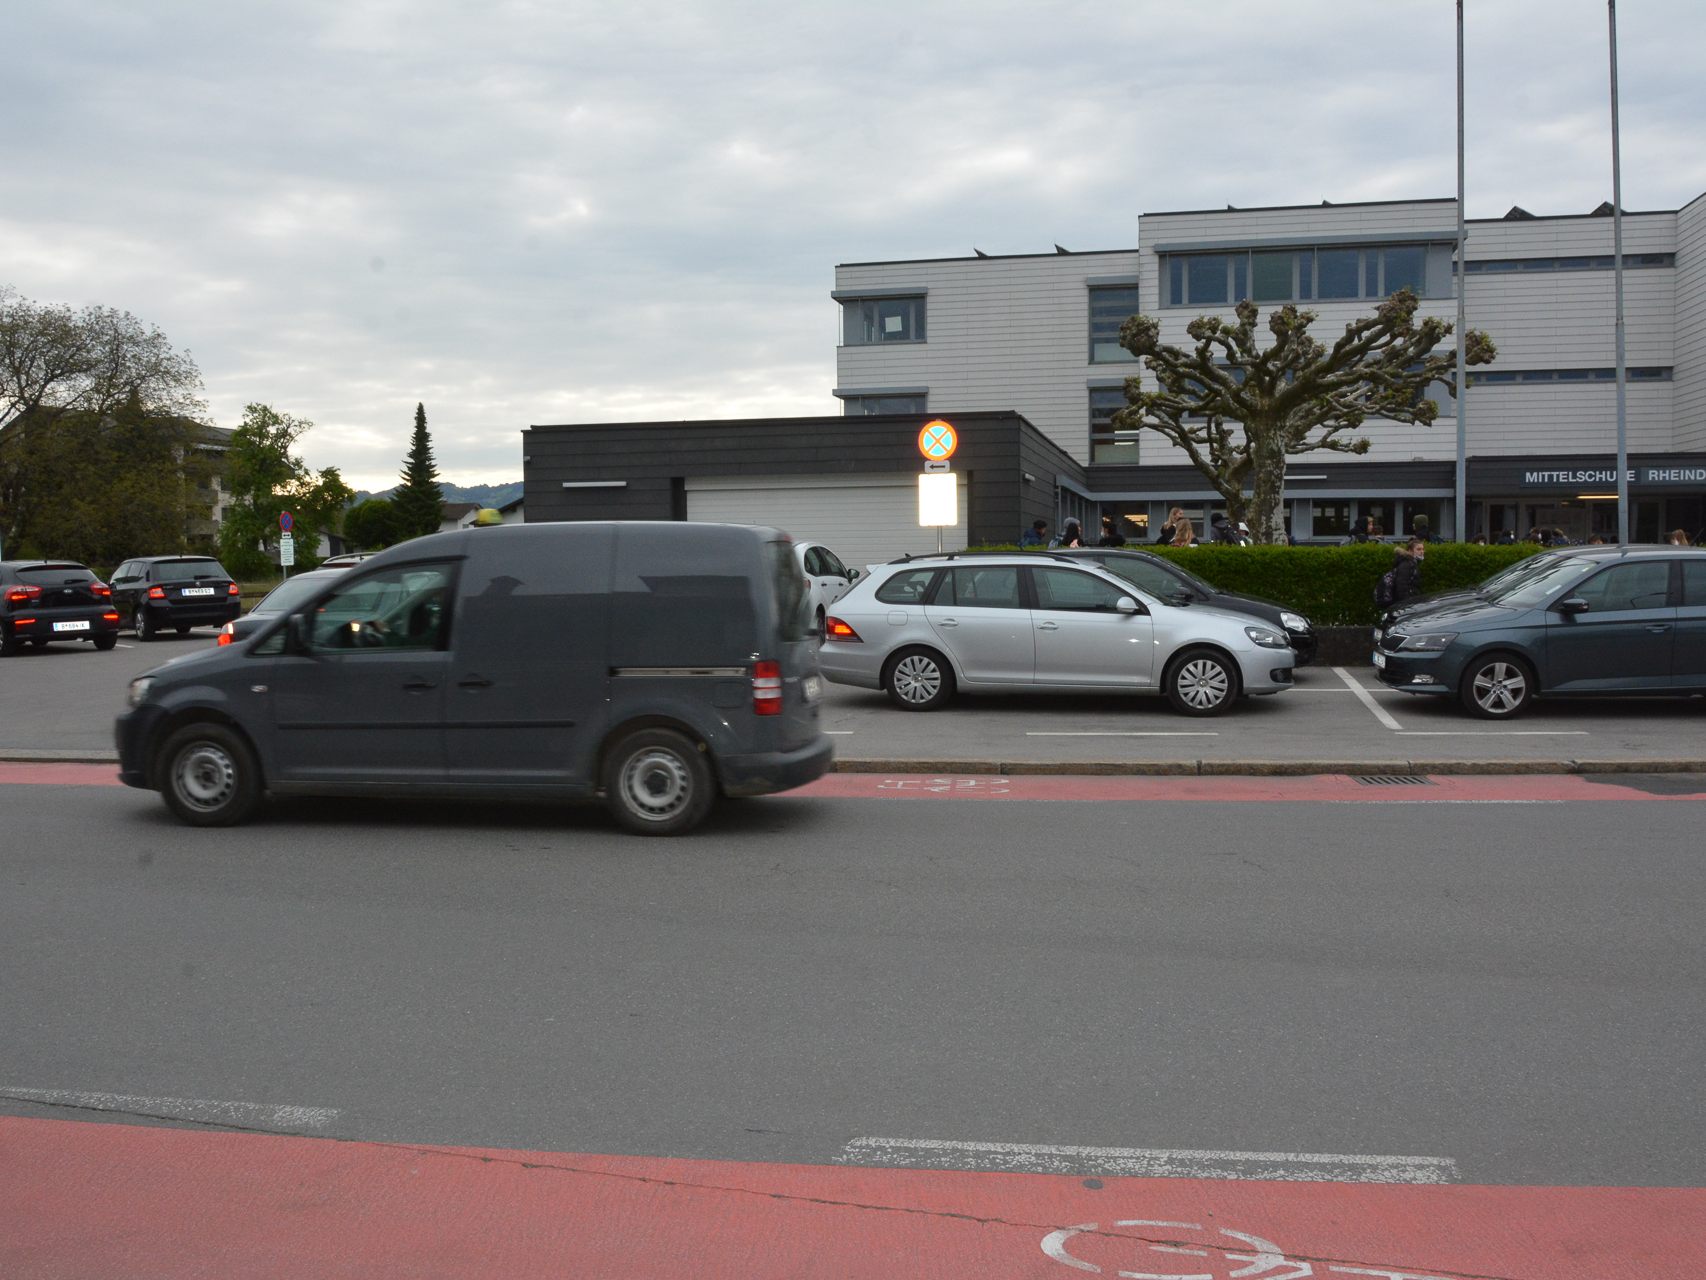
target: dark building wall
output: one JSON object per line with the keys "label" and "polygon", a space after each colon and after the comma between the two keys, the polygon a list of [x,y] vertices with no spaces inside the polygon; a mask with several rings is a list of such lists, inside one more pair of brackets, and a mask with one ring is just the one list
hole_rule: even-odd
{"label": "dark building wall", "polygon": [[[680,518],[684,510],[683,489],[688,479],[715,476],[823,476],[893,473],[898,477],[916,475],[923,469],[916,438],[926,419],[916,415],[608,424],[536,425],[524,435],[525,502],[529,521]],[[1056,487],[1061,475],[1083,482],[1077,465],[1017,413],[946,414],[961,440],[951,466],[961,475],[970,543],[1010,542],[1032,518],[1053,519]],[[625,488],[562,487],[600,481],[626,481]]]}

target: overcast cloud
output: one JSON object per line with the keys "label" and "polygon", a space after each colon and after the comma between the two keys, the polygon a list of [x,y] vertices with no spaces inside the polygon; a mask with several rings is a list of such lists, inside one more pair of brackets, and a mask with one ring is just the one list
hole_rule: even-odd
{"label": "overcast cloud", "polygon": [[[459,484],[520,478],[520,430],[531,423],[835,413],[833,264],[895,258],[1135,247],[1139,212],[1165,209],[1448,196],[1455,193],[1452,0],[1246,0],[1102,3],[471,3],[340,0],[330,3],[25,3],[7,12],[0,278],[36,300],[121,306],[158,325],[201,365],[214,421],[232,427],[251,400],[315,421],[302,453],[369,489],[394,482],[417,400],[426,402],[441,472]],[[1604,0],[1468,0],[1469,216],[1586,211],[1611,195]],[[1706,9],[1698,0],[1625,0],[1619,11],[1625,207],[1675,208],[1706,190],[1706,95],[1700,88]]]}

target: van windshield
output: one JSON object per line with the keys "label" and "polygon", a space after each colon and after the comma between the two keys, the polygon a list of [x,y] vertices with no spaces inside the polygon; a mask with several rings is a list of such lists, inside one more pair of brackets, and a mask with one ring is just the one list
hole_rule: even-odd
{"label": "van windshield", "polygon": [[809,622],[806,616],[807,604],[805,581],[795,556],[792,543],[787,541],[772,541],[765,546],[776,597],[782,635],[787,642],[807,639]]}

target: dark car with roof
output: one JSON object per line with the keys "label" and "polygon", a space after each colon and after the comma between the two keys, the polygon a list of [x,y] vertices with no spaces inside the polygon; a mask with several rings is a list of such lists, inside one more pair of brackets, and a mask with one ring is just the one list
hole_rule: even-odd
{"label": "dark car with roof", "polygon": [[1145,551],[1109,548],[1083,548],[1053,552],[1075,558],[1094,561],[1143,590],[1173,605],[1200,604],[1252,617],[1282,632],[1289,640],[1298,666],[1306,665],[1315,659],[1319,642],[1311,620],[1298,611],[1271,600],[1216,588],[1167,558]]}
{"label": "dark car with roof", "polygon": [[1380,631],[1372,659],[1384,684],[1400,691],[1456,698],[1470,715],[1503,720],[1520,714],[1536,696],[1685,695],[1706,692],[1706,548],[1633,546],[1618,548],[1574,548],[1546,559],[1536,571],[1513,578],[1485,594],[1450,599],[1406,613]]}
{"label": "dark car with roof", "polygon": [[149,641],[168,629],[182,636],[197,626],[221,626],[241,615],[240,587],[214,557],[194,555],[170,555],[132,558],[115,570],[112,580],[114,604],[140,641]]}
{"label": "dark car with roof", "polygon": [[70,641],[91,642],[99,650],[110,650],[116,645],[121,619],[113,604],[111,590],[87,565],[65,560],[0,561],[0,656],[12,656],[26,646],[42,648],[51,643]]}
{"label": "dark car with roof", "polygon": [[245,614],[224,624],[218,636],[217,644],[222,646],[240,642],[260,629],[266,622],[305,603],[331,581],[358,562],[340,565],[327,565],[286,578]]}

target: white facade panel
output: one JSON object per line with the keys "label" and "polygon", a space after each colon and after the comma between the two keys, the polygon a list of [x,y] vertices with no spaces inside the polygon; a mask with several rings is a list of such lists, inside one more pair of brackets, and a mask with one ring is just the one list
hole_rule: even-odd
{"label": "white facade panel", "polygon": [[[884,562],[906,554],[934,553],[937,548],[937,530],[918,525],[918,488],[915,476],[886,475],[811,477],[693,477],[686,481],[688,520],[774,526],[787,532],[796,540],[825,544],[851,568]],[[942,530],[942,543],[948,551],[966,547],[966,495],[962,484],[958,525]]]}
{"label": "white facade panel", "polygon": [[1677,264],[1675,272],[1675,382],[1674,387],[1675,447],[1687,450],[1706,450],[1706,195],[1685,206],[1677,215]]}

